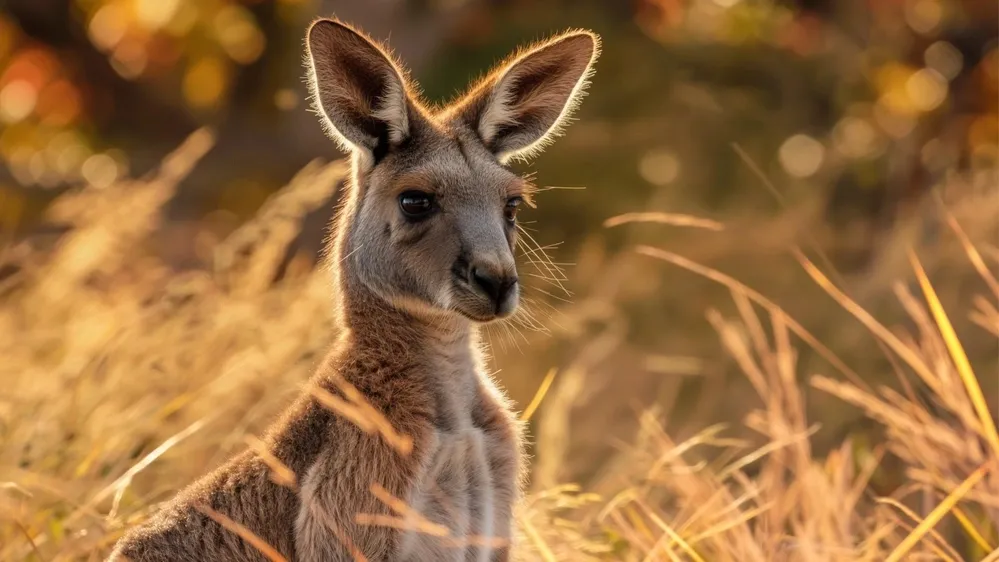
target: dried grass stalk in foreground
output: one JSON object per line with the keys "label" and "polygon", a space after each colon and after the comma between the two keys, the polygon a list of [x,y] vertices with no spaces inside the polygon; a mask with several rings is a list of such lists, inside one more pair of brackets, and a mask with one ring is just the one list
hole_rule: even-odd
{"label": "dried grass stalk in foreground", "polygon": [[[344,164],[310,165],[263,207],[258,217],[223,243],[213,271],[176,272],[150,252],[146,239],[156,228],[163,207],[179,182],[211,147],[212,134],[201,130],[165,160],[159,171],[141,180],[128,180],[102,190],[86,188],[68,194],[54,204],[49,217],[72,227],[51,250],[35,248],[0,254],[21,259],[9,264],[16,272],[0,297],[0,333],[17,334],[17,338],[0,338],[0,378],[6,385],[0,399],[0,529],[0,559],[85,559],[104,554],[125,527],[141,520],[178,489],[245,446],[245,436],[258,433],[309,377],[329,342],[328,283],[324,270],[272,282],[304,214],[329,202],[344,174]],[[238,246],[246,251],[225,251]]]}
{"label": "dried grass stalk in foreground", "polygon": [[[21,260],[0,292],[0,333],[18,335],[0,339],[0,378],[6,386],[0,397],[0,560],[99,560],[125,527],[140,521],[178,488],[245,445],[299,390],[328,341],[326,272],[273,281],[304,214],[330,200],[343,174],[342,164],[310,165],[262,208],[258,216],[218,246],[211,272],[177,273],[148,252],[145,241],[176,184],[211,146],[211,134],[201,131],[170,157],[156,175],[99,190],[80,190],[57,202],[50,216],[73,226],[53,250],[32,249],[4,254]],[[724,427],[711,427],[681,442],[671,438],[656,410],[645,412],[634,447],[622,454],[612,475],[596,482],[591,491],[567,484],[532,493],[518,509],[523,560],[883,561],[894,554],[908,560],[999,560],[999,482],[991,428],[972,383],[988,373],[971,371],[942,320],[959,316],[934,302],[924,275],[920,296],[900,287],[896,293],[914,328],[909,335],[890,330],[843,301],[908,367],[909,389],[872,388],[774,303],[720,272],[650,247],[645,254],[700,272],[730,288],[738,317],[708,311],[723,348],[750,381],[762,405],[744,421],[760,436],[754,443],[726,438]],[[840,378],[813,376],[811,386],[856,406],[885,428],[884,440],[868,447],[849,439],[824,456],[815,455],[810,443],[822,420],[809,420],[797,339],[830,361]],[[990,293],[972,297],[975,321],[999,336],[995,319],[999,294],[988,252],[978,250],[951,224]],[[890,457],[902,462],[906,485],[880,498],[871,484]],[[545,385],[541,410],[560,407],[562,399]],[[296,476],[273,464],[274,479],[294,488]],[[556,379],[574,381],[577,373],[565,369]],[[846,297],[829,283],[832,295]]]}
{"label": "dried grass stalk in foreground", "polygon": [[[746,424],[760,434],[763,445],[755,448],[723,439],[719,428],[710,429],[682,443],[673,442],[653,412],[646,413],[637,445],[615,475],[616,495],[585,521],[584,535],[608,537],[616,558],[627,560],[817,561],[948,560],[994,559],[999,511],[997,457],[991,446],[994,427],[991,416],[983,414],[982,392],[928,280],[914,262],[930,312],[902,288],[898,298],[916,326],[916,337],[896,336],[855,305],[809,262],[804,262],[813,277],[912,368],[924,390],[918,398],[887,389],[876,391],[821,376],[813,377],[813,385],[861,408],[887,428],[886,444],[865,450],[848,440],[822,460],[812,453],[808,439],[818,428],[807,424],[805,402],[795,367],[798,356],[791,339],[793,322],[769,300],[710,268],[686,262],[677,256],[650,248],[642,252],[683,266],[729,285],[740,319],[732,320],[713,310],[708,315],[727,353],[741,367],[764,406],[747,417]],[[885,454],[902,459],[909,482],[887,498],[876,498],[869,485]],[[769,327],[759,316],[754,301],[767,311]],[[799,327],[793,332],[812,344]],[[999,293],[979,299],[999,300]],[[553,551],[550,541],[543,550]]]}

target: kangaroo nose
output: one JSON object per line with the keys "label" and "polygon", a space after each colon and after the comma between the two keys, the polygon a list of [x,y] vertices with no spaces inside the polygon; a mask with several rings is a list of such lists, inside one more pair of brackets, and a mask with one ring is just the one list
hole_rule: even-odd
{"label": "kangaroo nose", "polygon": [[516,285],[518,281],[517,277],[498,272],[487,266],[478,265],[471,267],[471,276],[474,283],[481,291],[491,299],[498,310]]}

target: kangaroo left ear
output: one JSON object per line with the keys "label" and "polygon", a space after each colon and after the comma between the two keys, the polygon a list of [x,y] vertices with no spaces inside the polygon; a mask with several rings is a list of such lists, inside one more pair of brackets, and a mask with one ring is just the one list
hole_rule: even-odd
{"label": "kangaroo left ear", "polygon": [[504,162],[514,157],[527,158],[541,151],[550,140],[558,135],[583,95],[600,49],[599,37],[590,31],[572,31],[526,49],[498,67],[458,103],[458,114],[479,136],[488,149]]}

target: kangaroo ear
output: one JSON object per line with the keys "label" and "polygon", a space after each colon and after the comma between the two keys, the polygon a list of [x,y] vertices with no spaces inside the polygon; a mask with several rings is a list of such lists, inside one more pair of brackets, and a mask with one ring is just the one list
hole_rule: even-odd
{"label": "kangaroo ear", "polygon": [[514,157],[527,158],[542,150],[551,139],[557,136],[584,94],[593,65],[599,54],[599,37],[590,31],[572,31],[526,49],[499,66],[476,87],[459,104],[459,114],[478,135],[486,146],[503,162]]}
{"label": "kangaroo ear", "polygon": [[360,32],[340,22],[322,18],[312,24],[307,33],[307,60],[310,88],[316,109],[321,115],[331,137],[338,141],[344,149],[365,151],[375,158],[409,136],[409,101],[404,74],[383,49]]}

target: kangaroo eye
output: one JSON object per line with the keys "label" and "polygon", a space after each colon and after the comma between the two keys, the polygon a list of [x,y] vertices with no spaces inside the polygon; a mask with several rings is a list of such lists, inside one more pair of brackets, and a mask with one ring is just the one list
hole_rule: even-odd
{"label": "kangaroo eye", "polygon": [[404,216],[410,219],[419,220],[428,217],[434,209],[434,200],[432,194],[419,191],[412,190],[402,193],[399,197],[400,208]]}
{"label": "kangaroo eye", "polygon": [[515,196],[508,199],[505,206],[504,213],[506,220],[511,223],[515,223],[519,207],[523,200],[523,198],[519,196]]}

